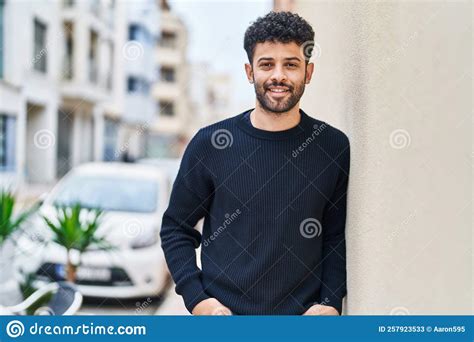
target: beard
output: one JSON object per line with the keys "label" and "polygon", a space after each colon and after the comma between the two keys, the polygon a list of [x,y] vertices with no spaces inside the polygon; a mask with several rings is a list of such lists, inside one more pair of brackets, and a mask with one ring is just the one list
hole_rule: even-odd
{"label": "beard", "polygon": [[[303,94],[305,89],[305,83],[304,79],[301,83],[294,86],[285,83],[273,82],[269,84],[257,84],[254,78],[254,86],[257,100],[263,109],[268,112],[272,112],[278,114],[282,113],[287,112],[293,108],[299,101]],[[273,86],[280,86],[288,88],[288,91],[285,97],[275,99],[270,96],[269,91],[270,93],[269,87]]]}

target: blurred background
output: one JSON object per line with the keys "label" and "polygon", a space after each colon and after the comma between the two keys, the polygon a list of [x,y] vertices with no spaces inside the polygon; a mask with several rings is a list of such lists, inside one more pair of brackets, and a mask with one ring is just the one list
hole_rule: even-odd
{"label": "blurred background", "polygon": [[311,23],[316,34],[312,60],[316,71],[300,105],[310,115],[338,127],[348,135],[352,145],[347,230],[348,290],[344,314],[473,314],[472,219],[472,97],[473,2],[469,1],[324,1],[295,0],[253,1],[61,0],[0,0],[0,185],[15,191],[17,213],[39,202],[40,208],[14,238],[1,244],[0,304],[11,305],[21,301],[21,285],[31,278],[37,289],[49,282],[65,280],[66,249],[43,242],[49,239],[39,215],[54,215],[53,204],[79,201],[89,207],[98,206],[106,210],[102,231],[119,248],[112,252],[92,250],[70,258],[82,260],[75,281],[86,298],[79,312],[95,314],[187,314],[181,299],[174,292],[156,234],[184,148],[199,128],[253,108],[255,100],[253,87],[247,83],[244,71],[243,35],[250,22],[272,10],[295,11]]}

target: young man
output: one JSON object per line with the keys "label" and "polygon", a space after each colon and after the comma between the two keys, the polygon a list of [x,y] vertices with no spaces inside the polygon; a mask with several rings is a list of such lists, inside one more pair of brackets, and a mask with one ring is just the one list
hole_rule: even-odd
{"label": "young man", "polygon": [[[249,82],[255,85],[256,107],[238,115],[203,128],[193,137],[186,150],[172,191],[169,206],[163,217],[161,233],[162,245],[178,294],[182,295],[187,308],[193,315],[337,315],[341,313],[342,300],[346,293],[346,251],[345,242],[346,196],[349,172],[350,152],[348,139],[344,133],[324,122],[312,118],[299,108],[299,102],[313,73],[314,65],[308,61],[308,46],[314,41],[314,33],[310,25],[298,15],[287,12],[271,12],[252,24],[245,33],[244,45],[249,61],[245,68]],[[197,267],[195,249],[201,245],[202,270]],[[204,216],[203,234],[194,228],[196,224]]]}

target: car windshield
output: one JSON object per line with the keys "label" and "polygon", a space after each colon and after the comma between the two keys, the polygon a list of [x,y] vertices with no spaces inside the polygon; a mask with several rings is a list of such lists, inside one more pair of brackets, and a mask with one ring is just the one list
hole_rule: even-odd
{"label": "car windshield", "polygon": [[157,206],[157,196],[158,186],[157,181],[151,180],[136,179],[129,177],[112,177],[109,175],[74,175],[66,180],[57,193],[52,199],[53,204],[58,206],[65,205],[70,205],[78,202],[83,206],[89,208],[98,208],[108,211],[115,211],[138,212],[146,213],[155,211]]}

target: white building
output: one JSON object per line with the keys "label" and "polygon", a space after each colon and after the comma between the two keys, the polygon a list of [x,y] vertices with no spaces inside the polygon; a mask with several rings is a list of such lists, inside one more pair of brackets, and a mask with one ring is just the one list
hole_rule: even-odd
{"label": "white building", "polygon": [[0,1],[0,20],[2,29],[1,36],[3,49],[0,49],[0,165],[2,172],[1,181],[12,180],[16,182],[26,179],[33,182],[40,181],[46,182],[54,180],[56,175],[56,151],[54,147],[56,138],[58,109],[60,104],[60,55],[54,50],[61,45],[60,35],[56,33],[61,31],[59,2],[24,2]]}
{"label": "white building", "polygon": [[61,43],[60,48],[61,64],[62,68],[60,74],[60,89],[61,101],[57,118],[57,165],[56,176],[60,177],[72,167],[84,162],[103,159],[104,151],[103,145],[104,127],[110,118],[120,117],[121,111],[121,106],[113,102],[113,89],[120,86],[113,72],[114,63],[119,52],[116,44],[122,33],[115,20],[116,8],[114,1],[108,0],[100,1],[63,1],[60,21],[62,33],[60,37]]}
{"label": "white building", "polygon": [[152,87],[157,78],[155,63],[155,49],[160,32],[159,27],[160,20],[158,3],[154,0],[139,0],[134,2],[124,1],[119,2],[124,10],[120,17],[124,22],[120,26],[126,28],[126,41],[121,50],[125,73],[123,75],[125,85],[124,92],[124,114],[122,118],[122,126],[119,153],[126,153],[132,158],[144,157],[145,153],[147,138],[149,127],[155,116],[155,103],[152,93]]}
{"label": "white building", "polygon": [[189,69],[186,56],[187,40],[187,31],[183,22],[170,8],[166,1],[161,1],[160,25],[161,29],[160,39],[155,51],[156,73],[160,77],[153,88],[153,94],[155,101],[155,119],[150,127],[150,135],[148,140],[147,153],[149,157],[178,157],[190,137],[189,128],[193,120],[193,113],[190,108],[188,87],[190,82]]}
{"label": "white building", "polygon": [[223,120],[238,113],[232,103],[233,81],[231,75],[225,73],[213,71],[208,63],[194,63],[191,67],[190,97],[195,118],[190,127],[194,132],[202,127],[218,121]]}
{"label": "white building", "polygon": [[20,184],[52,184],[71,168],[81,163],[94,160],[116,160],[126,149],[137,155],[144,155],[145,138],[140,132],[154,118],[155,104],[151,94],[151,86],[156,76],[154,72],[156,38],[159,31],[159,7],[154,0],[126,1],[103,0],[89,1],[57,0],[27,2],[2,0],[0,4],[0,37],[3,48],[0,52],[0,182],[14,182]]}

